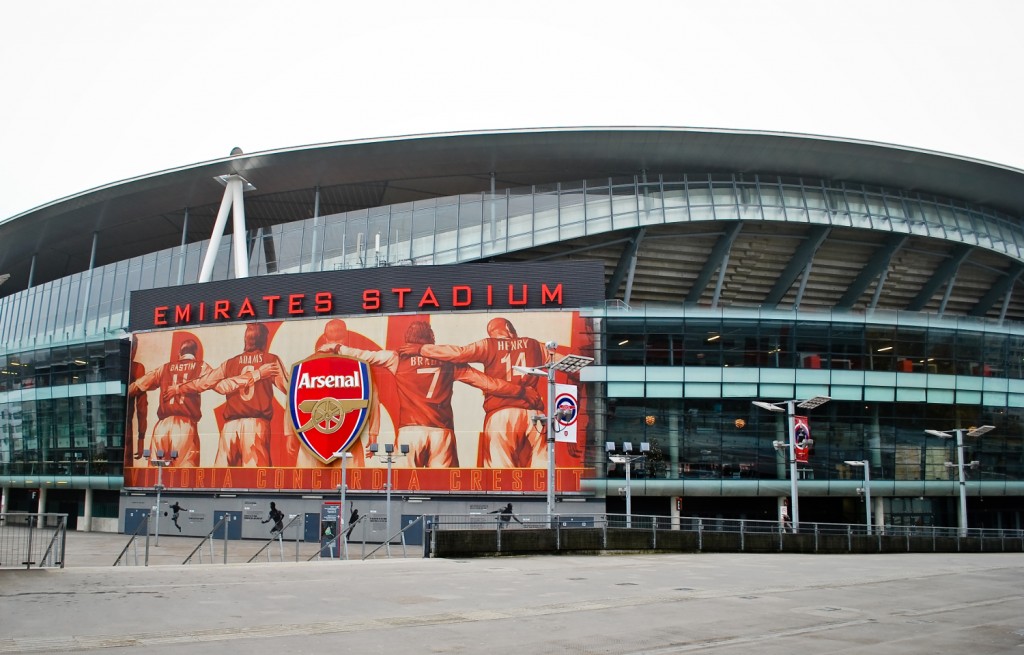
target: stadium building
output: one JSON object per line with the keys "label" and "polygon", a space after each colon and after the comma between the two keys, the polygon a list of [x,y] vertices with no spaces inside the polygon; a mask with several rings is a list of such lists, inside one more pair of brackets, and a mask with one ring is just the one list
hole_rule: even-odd
{"label": "stadium building", "polygon": [[[146,175],[63,198],[0,222],[0,478],[3,511],[67,512],[77,530],[128,530],[155,502],[189,507],[186,534],[205,534],[215,517],[235,511],[242,519],[242,537],[263,534],[268,502],[317,517],[346,474],[351,502],[375,514],[392,493],[398,514],[488,512],[514,501],[519,513],[608,511],[641,514],[778,520],[797,481],[803,522],[864,522],[866,477],[876,525],[957,525],[963,489],[970,527],[1021,528],[1024,492],[1024,334],[1024,171],[968,158],[879,143],[778,133],[668,128],[568,128],[430,135],[324,144],[245,154]],[[556,392],[574,411],[559,415],[554,465],[549,466],[545,394]],[[545,367],[571,354],[595,358],[589,366],[546,380]]]}

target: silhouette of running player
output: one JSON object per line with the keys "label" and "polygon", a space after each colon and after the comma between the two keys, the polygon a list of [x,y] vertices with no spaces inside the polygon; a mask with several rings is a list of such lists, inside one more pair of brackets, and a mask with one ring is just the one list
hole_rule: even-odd
{"label": "silhouette of running player", "polygon": [[180,533],[182,529],[178,523],[180,511],[189,511],[185,508],[181,507],[177,501],[169,507],[173,511],[172,517],[172,521]]}
{"label": "silhouette of running player", "polygon": [[522,526],[523,522],[513,513],[513,508],[512,503],[508,503],[506,507],[488,512],[494,514],[499,514],[498,521],[499,529],[508,527],[510,524],[510,520],[513,519]]}
{"label": "silhouette of running player", "polygon": [[274,535],[283,531],[283,520],[285,516],[281,510],[277,508],[275,502],[270,502],[270,509],[268,513],[268,518],[261,522],[265,524],[272,521],[275,523],[271,530],[271,534]]}

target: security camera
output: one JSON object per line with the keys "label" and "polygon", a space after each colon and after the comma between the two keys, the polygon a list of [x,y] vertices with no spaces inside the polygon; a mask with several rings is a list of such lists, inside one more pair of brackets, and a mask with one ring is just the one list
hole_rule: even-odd
{"label": "security camera", "polygon": [[557,350],[558,346],[558,342],[552,340],[547,342],[546,342],[545,346],[547,350],[552,351]]}

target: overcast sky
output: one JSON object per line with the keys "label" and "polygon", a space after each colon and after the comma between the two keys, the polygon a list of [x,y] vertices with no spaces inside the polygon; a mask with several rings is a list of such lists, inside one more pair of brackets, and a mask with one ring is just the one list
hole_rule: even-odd
{"label": "overcast sky", "polygon": [[308,144],[419,133],[556,126],[679,126],[785,131],[879,141],[950,153],[1024,169],[1022,81],[1024,4],[1013,0],[816,1],[572,2],[321,2],[69,0],[5,3],[0,13],[0,176],[0,220],[54,200],[107,183],[228,155],[234,145],[248,152]]}

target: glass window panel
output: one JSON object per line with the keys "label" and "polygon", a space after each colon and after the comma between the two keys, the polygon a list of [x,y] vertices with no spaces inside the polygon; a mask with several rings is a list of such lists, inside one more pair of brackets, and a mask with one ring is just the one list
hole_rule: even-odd
{"label": "glass window panel", "polygon": [[472,259],[480,256],[483,230],[483,206],[479,197],[465,196],[459,206],[459,256],[460,260]]}
{"label": "glass window panel", "polygon": [[391,261],[389,247],[388,238],[390,231],[388,207],[376,207],[369,210],[367,214],[368,230],[367,239],[370,256],[368,262],[374,266],[385,265]]}
{"label": "glass window panel", "polygon": [[866,331],[867,351],[868,364],[865,370],[882,371],[895,371],[895,329],[890,326],[869,326]]}
{"label": "glass window panel", "polygon": [[688,185],[688,198],[690,207],[698,207],[711,206],[714,201],[709,182],[695,181],[691,179]]}
{"label": "glass window panel", "polygon": [[457,246],[458,240],[458,206],[453,204],[446,204],[448,205],[438,206],[435,211],[435,250],[438,254],[450,251],[454,251]]}
{"label": "glass window panel", "polygon": [[389,245],[393,263],[407,263],[412,256],[412,211],[399,211],[391,213]]}

